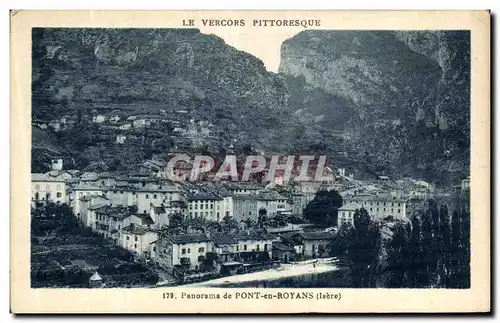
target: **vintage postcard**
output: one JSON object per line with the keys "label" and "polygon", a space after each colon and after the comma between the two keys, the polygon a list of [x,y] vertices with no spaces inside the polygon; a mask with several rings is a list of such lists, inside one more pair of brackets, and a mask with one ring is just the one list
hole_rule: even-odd
{"label": "vintage postcard", "polygon": [[15,313],[307,313],[490,312],[490,12],[484,11],[15,11],[11,12],[11,311]]}

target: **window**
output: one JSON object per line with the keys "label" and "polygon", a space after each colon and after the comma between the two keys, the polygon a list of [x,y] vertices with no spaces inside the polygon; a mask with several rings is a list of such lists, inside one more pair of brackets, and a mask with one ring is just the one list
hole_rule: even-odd
{"label": "window", "polygon": [[370,211],[373,211],[373,208],[370,208]]}
{"label": "window", "polygon": [[264,244],[264,251],[268,251],[268,245],[266,244]]}
{"label": "window", "polygon": [[187,252],[190,253],[190,248],[189,249],[188,247]]}
{"label": "window", "polygon": [[57,192],[56,194],[57,198],[59,198],[63,195],[62,194],[61,192]]}
{"label": "window", "polygon": [[194,216],[197,217],[198,215],[198,213],[196,212],[194,212]]}
{"label": "window", "polygon": [[256,249],[257,252],[261,251],[260,250],[260,246],[261,245],[257,244]]}
{"label": "window", "polygon": [[36,184],[35,187],[36,190],[39,190],[40,189],[40,185],[38,184]]}
{"label": "window", "polygon": [[135,241],[138,241],[138,237],[136,235],[135,237]]}
{"label": "window", "polygon": [[200,247],[198,252],[201,253],[205,252],[204,251],[204,247]]}
{"label": "window", "polygon": [[402,203],[398,203],[398,206],[402,205],[400,204]]}
{"label": "window", "polygon": [[247,245],[244,245],[244,251],[248,250],[247,249]]}
{"label": "window", "polygon": [[384,208],[384,213],[385,211],[385,206]]}
{"label": "window", "polygon": [[200,209],[203,209],[203,206],[205,205],[201,204],[200,207]]}
{"label": "window", "polygon": [[239,246],[236,246],[236,250],[238,253],[239,250]]}
{"label": "window", "polygon": [[125,191],[120,191],[120,195],[121,193],[123,196],[124,192]]}
{"label": "window", "polygon": [[397,212],[400,213],[401,210],[399,208]]}
{"label": "window", "polygon": [[149,195],[147,193],[145,196],[146,199],[149,199]]}
{"label": "window", "polygon": [[153,197],[155,199],[157,199],[157,194],[154,194]]}
{"label": "window", "polygon": [[137,249],[137,244],[134,244],[134,249]]}
{"label": "window", "polygon": [[210,207],[210,209],[213,209],[213,204],[211,204]]}
{"label": "window", "polygon": [[153,252],[156,252],[156,247],[154,245],[153,249]]}
{"label": "window", "polygon": [[183,247],[181,251],[182,255],[185,255],[186,253],[186,249],[184,248]]}

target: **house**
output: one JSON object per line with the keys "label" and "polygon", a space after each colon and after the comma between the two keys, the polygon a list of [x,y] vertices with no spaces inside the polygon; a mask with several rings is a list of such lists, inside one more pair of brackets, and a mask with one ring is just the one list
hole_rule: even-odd
{"label": "house", "polygon": [[278,192],[272,191],[266,191],[259,194],[257,198],[258,204],[257,206],[259,210],[262,209],[266,210],[268,216],[274,216],[280,214],[291,214],[293,207],[293,203],[288,197],[280,195]]}
{"label": "house", "polygon": [[103,283],[103,279],[102,278],[97,271],[89,278],[89,286],[92,288],[101,288]]}
{"label": "house", "polygon": [[142,256],[150,257],[150,246],[152,242],[157,241],[158,236],[157,232],[149,228],[131,223],[130,225],[122,229],[122,236],[121,243],[122,247],[137,255]]}
{"label": "house", "polygon": [[73,213],[75,216],[84,226],[89,227],[95,222],[95,210],[110,205],[109,200],[105,197],[98,195],[93,195],[91,196],[83,196],[78,199],[78,209],[73,207]]}
{"label": "house", "polygon": [[259,211],[258,206],[257,197],[252,195],[238,195],[233,197],[233,217],[239,222],[243,222],[249,220],[256,223],[258,220]]}
{"label": "house", "polygon": [[48,123],[48,127],[51,128],[52,128],[53,131],[57,132],[61,130],[61,124],[59,120],[53,120]]}
{"label": "house", "polygon": [[77,186],[73,187],[73,195],[74,199],[73,204],[73,212],[74,214],[78,214],[82,212],[81,209],[81,204],[84,200],[81,198],[85,197],[89,198],[92,196],[98,195],[99,196],[103,196],[103,188],[96,185],[88,184],[78,184]]}
{"label": "house", "polygon": [[115,123],[119,122],[120,121],[120,117],[117,115],[112,115],[109,119],[110,122]]}
{"label": "house", "polygon": [[330,252],[330,245],[334,235],[330,232],[326,232],[322,231],[320,232],[304,232],[299,235],[303,245],[303,254],[305,257],[316,258],[328,257]]}
{"label": "house", "polygon": [[304,246],[302,243],[302,239],[300,236],[300,232],[287,232],[289,233],[284,233],[280,235],[281,239],[281,243],[291,247],[293,248],[296,255],[303,255],[304,253]]}
{"label": "house", "polygon": [[468,178],[462,180],[461,183],[461,192],[463,193],[469,191],[470,191],[470,176],[466,177]]}
{"label": "house", "polygon": [[102,195],[108,198],[111,204],[118,206],[131,206],[137,204],[136,192],[136,188],[133,187],[127,184],[124,185],[120,183],[115,183],[117,184],[102,187]]}
{"label": "house", "polygon": [[137,189],[136,197],[137,199],[137,205],[139,213],[147,213],[150,209],[151,203],[155,206],[161,206],[162,203],[166,204],[172,201],[177,201],[184,200],[184,198],[181,194],[180,190],[176,186],[164,184],[153,184],[151,183]]}
{"label": "house", "polygon": [[105,205],[107,206],[89,207],[88,219],[87,222],[90,223],[90,227],[97,233],[102,235],[106,238],[111,240],[116,244],[120,244],[123,228],[131,224],[142,224],[142,220],[139,216],[135,214],[133,209],[128,207],[115,206]]}
{"label": "house", "polygon": [[116,136],[116,143],[119,144],[124,144],[124,142],[125,142],[127,138],[126,135],[122,134],[120,134]]}
{"label": "house", "polygon": [[291,246],[285,244],[279,243],[273,243],[272,248],[273,246],[273,259],[285,262],[292,261],[296,259],[296,256],[295,249]]}
{"label": "house", "polygon": [[31,200],[33,204],[53,202],[56,203],[67,203],[67,192],[66,179],[57,177],[53,177],[46,174],[37,173],[33,173],[31,176]]}
{"label": "house", "polygon": [[166,213],[167,215],[171,215],[175,213],[178,213],[184,216],[185,216],[187,211],[187,207],[188,207],[185,201],[181,200],[174,200],[172,201],[171,201],[165,205]]}
{"label": "house", "polygon": [[136,118],[138,119],[133,120],[133,124],[134,128],[142,128],[150,125],[151,124],[151,120],[148,119],[143,117]]}
{"label": "house", "polygon": [[224,186],[227,191],[233,195],[253,195],[258,194],[261,190],[262,192],[262,188],[256,185],[248,185],[236,183],[225,183]]}
{"label": "house", "polygon": [[344,225],[354,226],[354,215],[355,211],[361,208],[361,206],[355,203],[347,203],[338,209],[338,220],[337,227],[340,228]]}
{"label": "house", "polygon": [[220,204],[223,200],[223,198],[216,194],[212,193],[196,193],[188,196],[187,200],[188,204],[189,216],[195,218],[201,217],[209,221],[215,221],[219,222],[223,220],[223,216],[220,210]]}
{"label": "house", "polygon": [[94,118],[92,119],[94,123],[102,123],[106,121],[107,119],[107,117],[105,115],[99,114],[92,117]]}
{"label": "house", "polygon": [[143,164],[143,168],[154,173],[159,177],[163,177],[165,178],[167,176],[166,171],[166,164],[160,160],[156,160],[152,159],[154,160],[146,160]]}
{"label": "house", "polygon": [[352,195],[344,195],[343,197],[344,203],[354,203],[366,209],[373,219],[383,219],[388,216],[391,216],[402,219],[406,218],[406,201],[398,197],[391,194],[378,194],[376,195],[364,193],[360,193]]}
{"label": "house", "polygon": [[239,243],[237,239],[233,236],[228,234],[222,233],[211,234],[211,239],[213,242],[213,251],[218,257],[222,263],[234,262],[239,260]]}
{"label": "house", "polygon": [[238,233],[235,237],[238,241],[238,249],[240,253],[240,257],[243,262],[263,262],[267,261],[272,258],[272,244],[274,239],[271,235],[249,231],[245,231]]}
{"label": "house", "polygon": [[160,236],[156,244],[156,250],[155,257],[158,265],[172,273],[179,271],[185,272],[186,271],[198,270],[203,267],[208,254],[213,252],[213,242],[206,236],[202,234],[184,234],[186,235],[170,236]]}
{"label": "house", "polygon": [[150,207],[149,215],[152,220],[154,224],[154,228],[158,230],[169,226],[169,215],[171,215],[167,213],[167,211],[165,206],[162,202],[161,206],[154,206],[152,203]]}
{"label": "house", "polygon": [[378,176],[379,181],[383,183],[388,183],[390,179],[388,176],[382,175],[380,176]]}
{"label": "house", "polygon": [[130,130],[132,128],[132,124],[128,123],[126,123],[119,126],[120,131],[121,130]]}

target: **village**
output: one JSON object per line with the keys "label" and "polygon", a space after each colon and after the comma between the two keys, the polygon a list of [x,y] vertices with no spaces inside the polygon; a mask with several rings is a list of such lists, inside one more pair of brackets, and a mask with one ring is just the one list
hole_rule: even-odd
{"label": "village", "polygon": [[[248,182],[198,180],[193,182],[171,180],[165,176],[166,161],[148,160],[136,173],[87,172],[65,169],[61,158],[52,159],[52,169],[45,173],[33,173],[31,181],[31,196],[32,212],[47,205],[67,205],[78,224],[102,238],[107,244],[121,248],[133,255],[133,262],[156,268],[159,273],[157,284],[172,285],[209,281],[231,276],[242,277],[262,273],[274,278],[304,274],[313,270],[335,270],[337,259],[329,247],[339,227],[353,224],[354,213],[363,206],[376,221],[388,218],[407,219],[410,213],[432,195],[437,193],[432,185],[426,182],[409,179],[393,180],[384,175],[373,181],[357,180],[341,168],[333,170],[327,167],[332,179],[323,182],[283,183],[283,173],[277,172],[273,182],[259,182],[258,178]],[[307,205],[316,198],[317,192],[332,191],[340,192],[343,201],[335,223],[320,225],[311,222],[304,214]],[[84,264],[93,286],[107,286],[98,267]],[[180,176],[192,170],[181,162],[173,171]],[[457,190],[469,190],[469,180],[465,178]],[[82,259],[66,259],[75,264],[82,263]],[[308,265],[307,270],[298,268],[299,265]],[[212,179],[214,174],[207,174]]]}

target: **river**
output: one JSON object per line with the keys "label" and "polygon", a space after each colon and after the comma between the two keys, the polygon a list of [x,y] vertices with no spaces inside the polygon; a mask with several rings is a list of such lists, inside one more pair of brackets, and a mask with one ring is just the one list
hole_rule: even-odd
{"label": "river", "polygon": [[242,288],[246,287],[257,288],[349,288],[349,281],[346,277],[347,269],[341,269],[333,271],[321,273],[307,274],[298,276],[269,280],[254,281],[248,282],[228,283],[217,286],[217,287]]}

